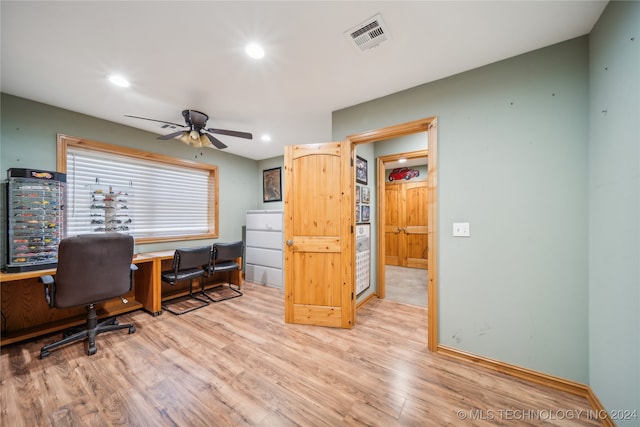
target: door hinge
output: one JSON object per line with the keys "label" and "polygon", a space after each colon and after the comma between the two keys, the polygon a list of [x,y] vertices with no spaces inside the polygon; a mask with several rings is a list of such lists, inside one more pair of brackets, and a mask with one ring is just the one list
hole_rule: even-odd
{"label": "door hinge", "polygon": [[354,160],[352,156],[350,159],[350,166],[353,167],[354,165]]}
{"label": "door hinge", "polygon": [[355,233],[354,232],[354,227],[355,226],[351,225],[351,234]]}
{"label": "door hinge", "polygon": [[354,294],[352,291],[351,296],[352,301],[354,298]]}

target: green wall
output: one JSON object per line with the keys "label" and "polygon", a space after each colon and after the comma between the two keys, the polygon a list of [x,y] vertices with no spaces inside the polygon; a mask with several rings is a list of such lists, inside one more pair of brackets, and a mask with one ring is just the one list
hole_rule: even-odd
{"label": "green wall", "polygon": [[[49,170],[56,170],[56,135],[59,133],[106,143],[130,147],[155,153],[217,165],[219,169],[219,241],[241,240],[246,210],[257,209],[262,196],[255,183],[258,178],[257,161],[229,154],[223,151],[208,149],[203,151],[189,147],[175,140],[167,141],[156,140],[157,135],[137,129],[2,93],[1,98],[0,165],[4,181],[7,168],[29,168]],[[194,246],[203,243],[202,241],[185,241],[160,244],[137,245],[136,251],[140,252]],[[167,189],[166,193],[169,198],[174,189]],[[5,201],[1,201],[3,213]]]}
{"label": "green wall", "polygon": [[[585,36],[342,110],[333,113],[333,139],[431,116],[438,116],[439,220],[439,343],[498,360],[581,382],[588,383],[587,288],[587,238],[588,40]],[[451,234],[453,222],[470,222],[471,238],[454,238]],[[358,146],[358,153],[364,153],[372,165],[376,155],[391,153],[388,145],[377,154],[372,147]],[[405,147],[398,143],[398,151],[406,151]]]}
{"label": "green wall", "polygon": [[[273,158],[261,160],[257,162],[257,184],[259,203],[257,209],[266,210],[284,210],[284,186],[285,180],[283,163],[284,165],[284,156],[279,156]],[[281,170],[281,193],[283,197],[283,201],[263,202],[263,171],[269,169],[275,168],[280,166]]]}
{"label": "green wall", "polygon": [[620,417],[615,422],[620,426],[640,426],[640,2],[631,2],[610,2],[590,36],[590,105],[589,109],[590,133],[588,154],[589,163],[589,380],[592,388],[607,410],[636,410],[636,419]]}

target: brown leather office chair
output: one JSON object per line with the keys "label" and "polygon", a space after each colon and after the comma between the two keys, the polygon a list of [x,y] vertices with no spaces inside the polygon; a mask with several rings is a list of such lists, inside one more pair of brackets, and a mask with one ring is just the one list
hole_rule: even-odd
{"label": "brown leather office chair", "polygon": [[205,295],[214,302],[218,302],[224,300],[241,296],[243,294],[240,290],[241,283],[236,283],[237,289],[232,287],[231,278],[232,272],[236,270],[242,271],[242,261],[238,262],[238,258],[243,259],[244,245],[243,240],[229,243],[215,243],[213,246],[213,260],[209,267],[209,274],[212,275],[222,272],[227,272],[227,282],[219,284],[222,286],[227,285],[222,292],[218,287],[205,291]]}
{"label": "brown leather office chair", "polygon": [[[177,299],[171,303],[167,302],[161,307],[173,314],[181,315],[206,306],[210,303],[207,299],[198,298],[198,294],[204,295],[204,283],[202,283],[200,291],[196,294],[193,293],[193,283],[194,279],[201,278],[207,274],[211,261],[212,246],[204,246],[193,248],[177,249],[174,254],[173,265],[171,270],[164,271],[160,274],[163,281],[171,285],[175,285],[183,281],[189,280],[189,293],[186,298],[190,300],[191,304],[185,304]],[[186,306],[186,308],[179,310],[174,308],[180,305]]]}
{"label": "brown leather office chair", "polygon": [[137,269],[132,263],[134,240],[132,236],[114,233],[110,234],[83,235],[63,239],[59,244],[57,269],[54,279],[51,275],[40,277],[45,287],[45,297],[49,306],[55,308],[86,307],[86,324],[82,327],[63,332],[63,339],[42,347],[40,357],[47,357],[52,349],[77,341],[86,340],[87,344],[86,348],[88,356],[97,353],[95,339],[98,334],[121,329],[128,329],[130,334],[135,332],[135,326],[131,324],[119,324],[114,316],[98,323],[95,304],[119,297],[126,301],[122,296],[131,290],[133,281],[132,271]]}

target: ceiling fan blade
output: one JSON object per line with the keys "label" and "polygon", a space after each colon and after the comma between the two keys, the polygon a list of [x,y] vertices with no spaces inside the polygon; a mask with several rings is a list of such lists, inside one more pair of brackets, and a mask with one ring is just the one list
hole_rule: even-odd
{"label": "ceiling fan blade", "polygon": [[175,126],[178,127],[184,128],[186,126],[183,124],[178,124],[170,122],[159,120],[141,117],[137,116],[129,115],[125,115],[125,117],[127,117],[145,120],[157,122]]}
{"label": "ceiling fan blade", "polygon": [[206,131],[217,134],[225,135],[248,139],[252,139],[253,137],[251,133],[245,132],[234,131],[230,130],[219,129],[207,128]]}
{"label": "ceiling fan blade", "polygon": [[211,142],[216,148],[221,149],[227,148],[227,145],[226,145],[209,133],[207,132],[203,132],[208,138]]}
{"label": "ceiling fan blade", "polygon": [[189,131],[179,131],[166,135],[158,137],[157,139],[163,140],[167,140],[181,136],[189,133]]}

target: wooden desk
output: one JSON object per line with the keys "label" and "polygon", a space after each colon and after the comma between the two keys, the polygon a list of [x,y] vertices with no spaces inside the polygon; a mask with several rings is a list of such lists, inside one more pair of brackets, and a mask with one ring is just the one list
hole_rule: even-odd
{"label": "wooden desk", "polygon": [[[1,290],[0,307],[2,314],[0,345],[6,345],[86,323],[86,309],[82,307],[61,309],[49,307],[45,301],[43,284],[39,281],[39,277],[45,275],[55,275],[56,269],[34,271],[15,273],[0,273]],[[136,256],[132,262],[139,268],[134,274],[134,283],[131,291],[123,296],[129,301],[125,305],[119,297],[96,305],[98,317],[103,318],[114,316],[142,308],[154,314],[161,310],[159,300],[156,304],[157,292],[153,286],[154,278],[153,269],[154,259],[146,256]]]}
{"label": "wooden desk", "polygon": [[[84,324],[86,320],[86,308],[80,307],[61,309],[49,307],[45,300],[43,284],[38,279],[44,275],[55,275],[56,269],[43,270],[15,273],[0,273],[1,293],[0,291],[1,331],[0,347],[6,345]],[[155,316],[162,313],[162,301],[177,298],[188,294],[188,282],[173,286],[161,282],[161,272],[171,269],[174,250],[136,254],[132,262],[138,267],[134,274],[134,282],[132,290],[124,296],[129,302],[124,304],[119,297],[96,305],[99,320],[139,309],[143,309]],[[242,276],[237,270],[232,276],[233,283],[241,283]],[[214,280],[204,286],[206,290],[218,285]],[[194,284],[194,290],[200,290],[200,282]]]}

